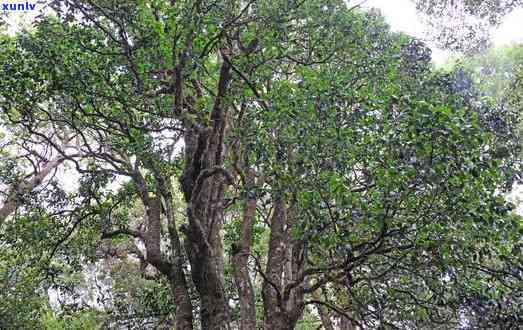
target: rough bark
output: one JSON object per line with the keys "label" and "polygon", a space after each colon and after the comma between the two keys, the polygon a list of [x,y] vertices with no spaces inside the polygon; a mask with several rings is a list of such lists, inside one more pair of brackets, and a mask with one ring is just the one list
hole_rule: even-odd
{"label": "rough bark", "polygon": [[269,248],[267,264],[262,288],[264,307],[264,328],[268,330],[275,329],[287,329],[288,325],[283,304],[282,295],[282,281],[285,253],[285,214],[285,204],[282,197],[278,197],[275,201],[273,214],[271,218],[270,229],[271,230],[269,242]]}
{"label": "rough bark", "polygon": [[268,258],[265,272],[262,276],[264,281],[262,288],[264,307],[264,329],[293,329],[303,313],[305,304],[303,287],[307,278],[303,276],[305,256],[305,247],[304,242],[292,239],[290,232],[296,219],[293,206],[287,207],[283,198],[279,197],[274,202],[274,209],[270,225],[271,235],[270,233]]}
{"label": "rough bark", "polygon": [[254,178],[254,171],[251,170],[248,174],[246,183],[247,189],[247,198],[245,202],[241,227],[241,235],[240,240],[233,252],[233,273],[235,284],[238,290],[240,309],[240,330],[247,330],[256,329],[256,312],[253,286],[249,275],[248,260],[251,253],[252,237],[252,229],[256,208],[257,201],[253,192]]}
{"label": "rough bark", "polygon": [[172,268],[170,278],[171,286],[176,307],[176,329],[193,329],[193,307],[189,293],[185,276],[183,269],[184,261],[184,257],[179,236],[176,227],[172,202],[172,196],[169,189],[168,189],[162,184],[168,224],[170,240],[174,256],[172,264]]}
{"label": "rough bark", "polygon": [[228,329],[230,320],[228,300],[225,294],[223,272],[223,248],[220,234],[222,227],[224,193],[226,185],[232,180],[223,166],[225,153],[224,138],[227,132],[227,116],[223,102],[230,79],[230,65],[228,61],[224,61],[221,67],[218,88],[213,109],[210,116],[212,127],[201,127],[195,124],[189,125],[185,135],[185,152],[186,166],[181,181],[183,193],[188,205],[187,212],[189,227],[187,231],[187,251],[191,265],[192,278],[200,298],[200,316],[203,329]]}
{"label": "rough bark", "polygon": [[[136,168],[133,179],[137,186],[142,201],[146,208],[147,222],[147,229],[144,237],[146,252],[146,261],[155,267],[161,273],[168,278],[176,307],[176,312],[175,319],[176,329],[188,330],[193,329],[193,308],[183,270],[183,255],[179,238],[174,221],[174,213],[172,203],[172,197],[169,189],[163,177],[159,176],[155,168],[153,163],[147,163],[155,175],[157,183],[157,195],[150,197],[144,178]],[[168,261],[162,256],[160,243],[161,237],[162,196],[163,196],[169,229],[169,231],[174,258],[173,262]]]}
{"label": "rough bark", "polygon": [[307,276],[302,276],[304,271],[306,256],[306,246],[302,240],[294,239],[291,234],[291,229],[296,225],[297,217],[295,206],[291,205],[288,210],[287,214],[286,229],[286,241],[288,242],[288,246],[286,259],[288,275],[285,278],[284,285],[283,298],[286,304],[288,323],[294,328],[299,319],[301,318],[305,307],[304,300],[304,286],[307,280]]}
{"label": "rough bark", "polygon": [[182,270],[175,269],[170,279],[170,284],[171,290],[176,308],[175,322],[176,328],[174,329],[187,330],[193,329],[193,309],[189,294],[186,287],[185,277]]}
{"label": "rough bark", "polygon": [[340,330],[354,330],[356,329],[352,323],[349,319],[343,316],[340,316]]}
{"label": "rough bark", "polygon": [[[162,256],[160,248],[161,234],[161,201],[159,197],[155,197],[150,200],[147,213],[148,215],[148,225],[145,242],[147,257],[147,261],[154,266],[163,274],[168,278],[176,307],[176,315],[175,317],[176,329],[193,329],[193,321],[192,306],[183,271],[183,263],[181,260],[181,251],[174,251],[175,259],[175,263],[169,263]],[[176,246],[176,242],[173,244]]]}
{"label": "rough bark", "polygon": [[[302,241],[292,239],[290,233],[290,229],[287,232],[289,242],[292,242],[289,257],[291,258],[286,261],[291,265],[289,267],[292,272],[285,285],[284,294],[284,299],[287,299],[287,311],[290,324],[294,327],[300,318],[302,317],[305,305],[304,302],[304,286],[307,279],[306,277],[300,277],[304,270],[305,260],[305,246]],[[289,226],[292,227],[293,223]]]}

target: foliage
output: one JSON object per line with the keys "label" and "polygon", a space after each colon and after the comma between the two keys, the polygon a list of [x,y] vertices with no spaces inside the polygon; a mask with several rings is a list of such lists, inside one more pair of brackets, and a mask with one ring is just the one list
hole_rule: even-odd
{"label": "foliage", "polygon": [[[78,175],[79,186],[69,194],[57,180],[30,190],[24,199],[16,198],[17,209],[1,227],[2,241],[0,269],[22,274],[2,296],[8,315],[22,316],[28,303],[39,305],[19,323],[6,319],[6,326],[27,327],[162,327],[218,329],[230,328],[307,329],[320,324],[327,329],[337,323],[364,328],[457,328],[466,320],[470,326],[509,328],[521,321],[517,313],[521,298],[521,220],[502,196],[520,176],[518,111],[503,98],[486,96],[488,88],[477,84],[474,73],[458,65],[442,72],[430,65],[430,52],[423,43],[408,36],[390,32],[382,17],[346,5],[343,1],[228,1],[51,1],[57,17],[42,17],[34,29],[0,41],[0,117],[33,153],[43,144],[64,161],[64,169]],[[31,161],[13,158],[0,171],[7,187],[16,192]],[[48,288],[59,293],[59,313],[48,311],[44,302]],[[101,281],[98,289],[86,288]],[[86,276],[94,268],[94,280]]]}
{"label": "foliage", "polygon": [[47,310],[43,316],[42,325],[44,329],[49,330],[69,330],[100,329],[100,323],[97,319],[98,317],[96,311],[91,311],[85,310],[80,312],[73,317],[57,317],[52,310]]}

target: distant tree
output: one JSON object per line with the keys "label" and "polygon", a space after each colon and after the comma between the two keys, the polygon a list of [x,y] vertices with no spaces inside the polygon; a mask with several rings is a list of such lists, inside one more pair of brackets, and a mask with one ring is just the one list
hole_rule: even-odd
{"label": "distant tree", "polygon": [[523,8],[523,1],[518,0],[412,0],[420,12],[425,14],[425,18],[424,22],[429,26],[435,40],[441,47],[473,53],[490,47],[490,33],[493,27],[498,26],[506,15],[517,8]]}

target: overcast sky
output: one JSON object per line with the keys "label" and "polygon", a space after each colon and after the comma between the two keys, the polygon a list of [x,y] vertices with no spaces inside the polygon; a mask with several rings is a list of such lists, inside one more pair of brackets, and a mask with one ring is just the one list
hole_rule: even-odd
{"label": "overcast sky", "polygon": [[[380,9],[393,30],[406,32],[406,33],[423,39],[425,37],[424,32],[425,28],[416,11],[414,3],[410,0],[367,0],[364,4],[365,7],[375,7]],[[506,16],[501,26],[496,29],[492,35],[492,39],[495,45],[498,46],[509,44],[513,42],[523,42],[523,8],[518,8]],[[433,60],[439,64],[443,63],[451,53],[437,49],[432,46],[433,52]]]}

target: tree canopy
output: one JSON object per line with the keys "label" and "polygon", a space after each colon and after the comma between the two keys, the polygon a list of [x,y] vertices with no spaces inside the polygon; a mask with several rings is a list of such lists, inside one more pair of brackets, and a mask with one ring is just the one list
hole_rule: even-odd
{"label": "tree canopy", "polygon": [[344,1],[235,1],[155,1],[51,1],[55,15],[41,16],[33,29],[0,39],[0,117],[2,132],[0,183],[5,187],[0,210],[0,278],[0,328],[84,328],[267,329],[397,329],[516,328],[521,322],[522,286],[521,247],[522,220],[503,196],[520,178],[519,108],[479,87],[472,72],[461,66],[436,70],[431,63],[430,51],[420,40],[390,30],[383,18]]}
{"label": "tree canopy", "polygon": [[523,7],[523,1],[519,0],[412,0],[416,5],[419,12],[424,14],[424,21],[429,27],[433,40],[441,47],[475,54],[491,47],[490,36],[493,27],[497,27],[503,22],[503,18],[515,9]]}

